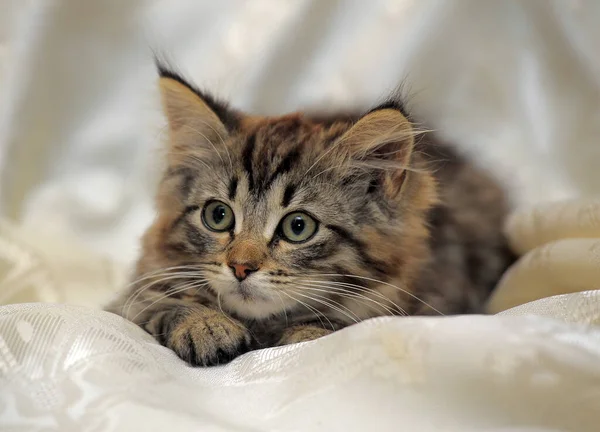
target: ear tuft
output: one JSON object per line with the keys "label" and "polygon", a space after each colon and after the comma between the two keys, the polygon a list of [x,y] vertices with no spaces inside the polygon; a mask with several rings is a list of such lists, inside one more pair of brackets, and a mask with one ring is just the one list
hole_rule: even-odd
{"label": "ear tuft", "polygon": [[395,98],[391,98],[372,109],[366,114],[368,114],[386,109],[391,109],[399,112],[406,119],[410,121],[410,116],[405,106],[401,101],[399,97]]}
{"label": "ear tuft", "polygon": [[226,103],[201,90],[190,82],[189,80],[185,79],[181,73],[177,72],[175,68],[168,66],[166,62],[162,61],[155,57],[155,63],[161,81],[168,80],[178,83],[183,87],[187,88],[189,92],[194,94],[208,106],[220,120],[226,128],[230,131],[237,129],[239,125],[239,116],[234,111],[230,109]]}
{"label": "ear tuft", "polygon": [[395,197],[400,192],[407,176],[407,171],[410,166],[414,144],[414,137],[415,133],[410,122],[402,112],[394,107],[386,105],[371,111],[364,116],[347,131],[340,139],[340,144],[348,153],[354,165],[368,170],[374,173],[377,183],[384,187],[384,192],[391,198]]}
{"label": "ear tuft", "polygon": [[196,157],[200,157],[203,153],[207,155],[224,150],[225,141],[230,132],[238,126],[238,115],[209,95],[200,91],[186,80],[179,74],[168,68],[163,63],[157,62],[159,81],[163,110],[167,118],[170,134],[169,141],[171,154],[185,159],[185,155],[192,154]]}
{"label": "ear tuft", "polygon": [[178,133],[182,131],[186,128],[202,131],[207,128],[212,128],[221,133],[226,133],[226,127],[217,115],[204,100],[197,95],[190,87],[177,80],[167,77],[160,77],[159,84],[161,94],[163,109],[168,121],[170,129],[173,133]]}

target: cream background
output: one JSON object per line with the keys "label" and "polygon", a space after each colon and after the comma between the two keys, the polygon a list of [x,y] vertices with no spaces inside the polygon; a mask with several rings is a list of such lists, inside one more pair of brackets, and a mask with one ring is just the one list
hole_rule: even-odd
{"label": "cream background", "polygon": [[596,289],[600,265],[597,192],[600,62],[600,2],[546,0],[368,1],[270,0],[202,2],[187,0],[29,0],[0,0],[0,303],[37,301],[72,305],[21,304],[0,307],[0,424],[14,430],[329,430],[365,430],[375,424],[381,430],[515,431],[598,430],[600,382],[599,290],[550,298],[486,317],[385,319],[366,322],[312,343],[250,353],[224,368],[190,369],[137,328],[96,308],[125,283],[129,266],[137,252],[137,238],[152,217],[151,196],[162,125],[147,46],[160,46],[196,81],[233,98],[239,107],[263,113],[314,107],[366,107],[404,79],[413,109],[444,135],[453,139],[507,183],[518,209],[506,228],[512,244],[525,257],[506,274],[488,308],[493,312],[553,294]]}
{"label": "cream background", "polygon": [[28,0],[0,0],[3,69],[0,94],[0,205],[2,214],[36,229],[76,238],[94,251],[128,265],[136,257],[138,237],[152,218],[151,198],[164,122],[159,112],[149,47],[163,50],[195,81],[234,101],[236,106],[263,114],[313,107],[369,107],[403,81],[413,111],[495,171],[512,189],[515,203],[530,203],[597,194],[600,186],[597,173],[600,100],[600,29],[595,24],[600,13],[600,2],[576,0],[455,0],[370,0],[367,6],[360,0],[252,0],[197,1],[193,0]]}

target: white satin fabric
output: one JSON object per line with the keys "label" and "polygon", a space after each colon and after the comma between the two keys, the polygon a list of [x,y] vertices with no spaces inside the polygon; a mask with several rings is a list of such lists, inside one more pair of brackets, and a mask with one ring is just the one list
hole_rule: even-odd
{"label": "white satin fabric", "polygon": [[569,200],[540,204],[536,206],[524,206],[514,211],[506,224],[506,234],[513,251],[522,256],[505,274],[493,293],[487,307],[488,313],[494,313],[542,298],[561,294],[600,289],[600,198]]}
{"label": "white satin fabric", "polygon": [[[597,432],[600,424],[600,328],[539,317],[514,316],[539,310],[535,304],[502,316],[435,318],[387,318],[368,321],[313,342],[252,352],[226,366],[205,369],[189,367],[137,327],[115,315],[81,307],[37,303],[0,307],[0,423],[3,431],[191,431],[461,431],[517,431],[526,432],[558,431]],[[593,306],[593,322],[599,323],[599,292],[574,294]],[[564,315],[563,303],[546,302],[542,307],[546,315]],[[589,319],[591,312],[582,313]]]}

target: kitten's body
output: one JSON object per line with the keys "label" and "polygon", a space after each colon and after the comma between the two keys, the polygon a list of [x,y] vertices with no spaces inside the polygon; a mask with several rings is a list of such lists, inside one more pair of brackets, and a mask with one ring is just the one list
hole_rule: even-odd
{"label": "kitten's body", "polygon": [[[171,134],[168,166],[157,197],[158,217],[145,235],[133,287],[109,308],[137,323],[191,364],[207,365],[225,362],[248,349],[310,340],[366,318],[383,315],[477,312],[511,259],[501,232],[507,209],[502,189],[490,178],[454,154],[448,147],[430,142],[428,135],[419,135],[414,146],[414,132],[400,105],[385,105],[357,119],[311,119],[298,114],[275,118],[249,117],[228,109],[162,68],[161,86]],[[218,203],[218,223],[224,214],[235,219],[227,230],[214,230],[207,221],[207,207]],[[286,225],[290,215],[302,222],[293,231]],[[305,239],[303,230],[314,221],[316,228]]]}
{"label": "kitten's body", "polygon": [[[434,171],[438,186],[439,201],[428,213],[431,253],[416,282],[416,289],[429,304],[445,314],[472,313],[481,313],[485,302],[502,274],[514,260],[514,256],[507,246],[503,228],[509,207],[504,191],[496,181],[467,160],[460,157],[446,144],[428,142],[423,146],[433,167],[438,167]],[[431,314],[433,310],[422,304],[416,304],[415,314]]]}

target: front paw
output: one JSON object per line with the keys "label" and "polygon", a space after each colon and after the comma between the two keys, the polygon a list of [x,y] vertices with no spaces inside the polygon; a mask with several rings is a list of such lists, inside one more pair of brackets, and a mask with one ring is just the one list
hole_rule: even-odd
{"label": "front paw", "polygon": [[250,350],[252,338],[248,330],[238,321],[210,308],[204,307],[200,308],[179,308],[168,313],[160,318],[161,323],[157,338],[162,344],[171,349],[181,358],[194,366],[208,366],[226,364],[236,357]]}
{"label": "front paw", "polygon": [[333,332],[330,330],[314,326],[295,326],[286,329],[283,334],[277,345],[285,345],[309,341],[331,334]]}

